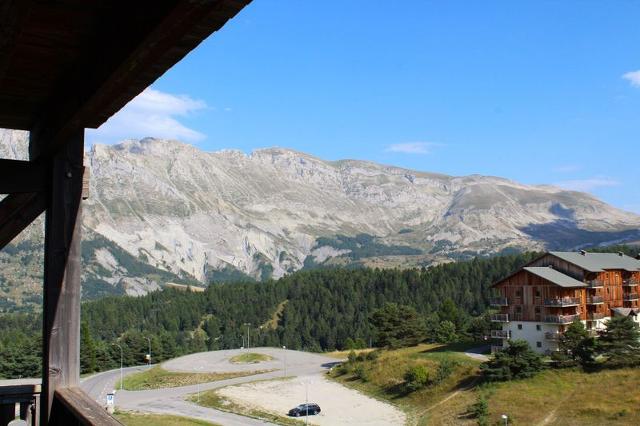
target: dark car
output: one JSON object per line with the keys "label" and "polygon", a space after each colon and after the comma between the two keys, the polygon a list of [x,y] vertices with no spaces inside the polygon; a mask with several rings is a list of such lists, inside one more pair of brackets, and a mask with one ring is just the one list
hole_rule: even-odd
{"label": "dark car", "polygon": [[313,415],[319,414],[321,410],[318,404],[312,403],[302,404],[288,411],[288,415],[296,417],[305,416],[308,414]]}

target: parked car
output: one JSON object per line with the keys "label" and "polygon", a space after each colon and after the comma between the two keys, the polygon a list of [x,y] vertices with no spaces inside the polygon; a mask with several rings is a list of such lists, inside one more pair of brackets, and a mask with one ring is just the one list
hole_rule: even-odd
{"label": "parked car", "polygon": [[289,410],[288,415],[296,417],[305,416],[308,414],[311,415],[315,415],[321,412],[320,406],[312,402],[307,404],[301,404],[293,409]]}

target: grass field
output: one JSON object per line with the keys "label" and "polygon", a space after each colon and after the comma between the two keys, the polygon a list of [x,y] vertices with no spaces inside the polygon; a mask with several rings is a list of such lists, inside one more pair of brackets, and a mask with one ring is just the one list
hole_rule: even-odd
{"label": "grass field", "polygon": [[[124,389],[129,390],[144,390],[184,386],[210,382],[251,375],[262,373],[267,371],[238,372],[220,373],[194,373],[172,372],[165,370],[159,365],[147,370],[124,377]],[[115,387],[119,389],[119,382]]]}
{"label": "grass field", "polygon": [[237,364],[247,364],[258,363],[268,361],[274,359],[270,356],[265,354],[255,353],[246,353],[238,355],[231,358],[230,361]]}
{"label": "grass field", "polygon": [[[483,395],[487,401],[489,408],[489,425],[501,424],[501,414],[509,415],[509,425],[547,425],[551,426],[594,425],[640,425],[640,393],[637,389],[640,382],[640,369],[627,369],[585,373],[578,369],[546,370],[529,379],[506,382],[482,384],[479,378],[479,362],[464,355],[461,347],[437,345],[420,345],[416,347],[381,352],[377,359],[358,362],[345,374],[341,374],[340,369],[335,369],[331,375],[336,381],[372,396],[395,404],[407,413],[410,424],[425,425],[477,425],[477,420],[470,415],[470,407]],[[425,365],[431,378],[443,360],[451,361],[455,366],[448,378],[439,383],[411,393],[403,391],[404,373],[410,366]]]}
{"label": "grass field", "polygon": [[136,412],[116,412],[115,417],[126,426],[220,426],[218,425],[200,420],[177,416],[140,413]]}

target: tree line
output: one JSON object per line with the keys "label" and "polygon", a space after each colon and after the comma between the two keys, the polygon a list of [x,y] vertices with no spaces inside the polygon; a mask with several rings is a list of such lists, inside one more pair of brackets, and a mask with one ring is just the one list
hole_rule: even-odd
{"label": "tree line", "polygon": [[[143,364],[150,345],[153,363],[199,351],[242,347],[249,328],[251,346],[286,346],[292,349],[315,351],[327,351],[377,343],[378,337],[370,320],[373,313],[388,303],[410,306],[424,321],[425,332],[430,340],[451,341],[462,335],[486,333],[490,324],[484,314],[488,307],[490,285],[534,258],[536,253],[524,253],[445,264],[433,267],[402,270],[397,269],[343,268],[300,271],[278,279],[261,283],[243,282],[212,285],[203,293],[167,289],[139,297],[118,296],[82,303],[81,352],[82,372],[88,372],[115,368],[120,365],[121,351],[124,365]],[[0,377],[35,376],[40,371],[41,321],[39,314],[5,314],[0,322]]]}

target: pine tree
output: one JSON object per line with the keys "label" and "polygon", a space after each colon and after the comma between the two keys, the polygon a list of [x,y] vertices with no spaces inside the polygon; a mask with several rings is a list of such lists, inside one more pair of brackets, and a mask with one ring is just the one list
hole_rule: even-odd
{"label": "pine tree", "polygon": [[613,316],[607,323],[607,327],[598,340],[598,351],[604,358],[604,366],[608,368],[615,368],[636,366],[640,366],[640,329],[630,316]]}
{"label": "pine tree", "polygon": [[82,322],[80,330],[80,364],[82,373],[90,373],[97,370],[95,345],[86,322]]}
{"label": "pine tree", "polygon": [[514,340],[509,343],[508,347],[503,350],[496,353],[493,358],[481,366],[485,379],[491,381],[505,381],[531,377],[543,369],[543,364],[542,357],[531,349],[526,341],[522,340]]}
{"label": "pine tree", "polygon": [[377,342],[379,346],[397,347],[410,346],[416,345],[424,339],[425,335],[425,329],[423,321],[412,307],[389,303],[382,308],[375,311],[371,317],[371,322],[377,332]]}

